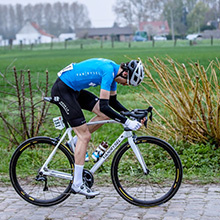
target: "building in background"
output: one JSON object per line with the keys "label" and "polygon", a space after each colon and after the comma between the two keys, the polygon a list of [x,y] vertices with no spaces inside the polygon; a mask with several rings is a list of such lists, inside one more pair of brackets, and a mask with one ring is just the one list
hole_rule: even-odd
{"label": "building in background", "polygon": [[16,38],[14,42],[13,40],[13,44],[35,44],[46,43],[50,43],[55,37],[55,36],[48,33],[39,27],[39,25],[34,22],[28,21],[26,23],[16,35]]}
{"label": "building in background", "polygon": [[115,41],[131,41],[133,37],[134,32],[133,28],[129,26],[125,27],[119,27],[115,22],[113,26],[114,27],[106,28],[84,28],[76,29],[76,34],[77,38],[89,38],[103,40],[111,40],[113,39]]}
{"label": "building in background", "polygon": [[212,38],[216,39],[220,39],[220,29],[216,29],[218,30],[206,30],[203,32],[201,34],[204,39],[208,39]]}
{"label": "building in background", "polygon": [[74,33],[63,33],[61,34],[60,34],[58,38],[60,42],[62,42],[70,40],[76,40],[76,34]]}
{"label": "building in background", "polygon": [[147,21],[145,22],[140,22],[139,26],[139,30],[142,31],[146,31],[149,37],[152,36],[164,36],[169,35],[170,31],[170,29],[167,21]]}

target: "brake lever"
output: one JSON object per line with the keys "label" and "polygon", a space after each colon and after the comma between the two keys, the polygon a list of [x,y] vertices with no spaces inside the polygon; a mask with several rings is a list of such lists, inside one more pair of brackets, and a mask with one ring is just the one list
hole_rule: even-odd
{"label": "brake lever", "polygon": [[147,117],[145,117],[146,121],[145,119],[144,126],[147,128],[148,117],[152,122],[153,115],[152,111],[153,107],[151,106],[147,109],[148,113],[150,113],[149,118],[147,114]]}
{"label": "brake lever", "polygon": [[152,122],[153,115],[152,111],[151,113],[150,111],[150,116],[149,117]]}

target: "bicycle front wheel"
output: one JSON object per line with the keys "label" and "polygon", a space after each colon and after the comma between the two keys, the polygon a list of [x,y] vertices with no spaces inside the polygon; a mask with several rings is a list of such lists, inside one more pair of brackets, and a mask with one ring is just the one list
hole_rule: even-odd
{"label": "bicycle front wheel", "polygon": [[149,171],[149,174],[144,174],[143,170],[132,149],[127,142],[120,147],[113,159],[111,170],[112,181],[115,188],[121,197],[133,205],[149,207],[159,205],[166,202],[173,197],[178,190],[180,186],[182,178],[182,167],[180,159],[175,150],[166,142],[158,138],[145,136],[143,137],[138,137],[135,142],[139,149]]}
{"label": "bicycle front wheel", "polygon": [[[20,145],[16,150],[11,158],[9,171],[10,173],[10,178],[13,186],[16,191],[23,199],[32,204],[40,206],[51,206],[59,203],[65,200],[70,194],[71,187],[72,181],[56,177],[41,175],[39,174],[39,170],[46,160],[58,142],[54,139],[46,137],[36,137],[27,140]],[[48,169],[57,171],[67,173],[73,176],[74,162],[73,155],[72,157],[71,152],[67,146],[61,144],[58,148],[50,163],[48,165]]]}

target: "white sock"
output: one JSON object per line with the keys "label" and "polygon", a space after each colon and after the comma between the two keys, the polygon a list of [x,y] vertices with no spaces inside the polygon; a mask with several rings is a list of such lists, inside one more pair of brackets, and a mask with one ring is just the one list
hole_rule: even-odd
{"label": "white sock", "polygon": [[74,180],[73,185],[77,186],[81,186],[83,183],[83,178],[82,180],[83,172],[84,165],[76,165],[75,163],[74,170]]}

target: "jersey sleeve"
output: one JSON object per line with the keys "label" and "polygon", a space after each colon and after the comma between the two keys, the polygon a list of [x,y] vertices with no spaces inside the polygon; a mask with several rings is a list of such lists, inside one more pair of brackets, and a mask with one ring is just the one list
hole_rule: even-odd
{"label": "jersey sleeve", "polygon": [[114,70],[112,66],[107,68],[106,68],[103,73],[102,78],[101,85],[101,89],[103,89],[109,91],[115,91],[117,87],[117,83],[114,80]]}
{"label": "jersey sleeve", "polygon": [[115,81],[114,80],[111,86],[111,90],[109,91],[116,91],[117,89],[117,82]]}

